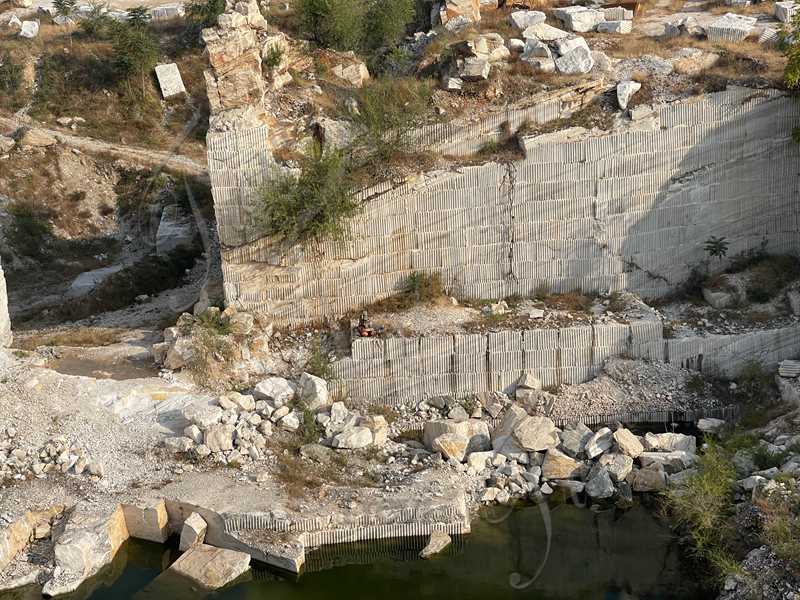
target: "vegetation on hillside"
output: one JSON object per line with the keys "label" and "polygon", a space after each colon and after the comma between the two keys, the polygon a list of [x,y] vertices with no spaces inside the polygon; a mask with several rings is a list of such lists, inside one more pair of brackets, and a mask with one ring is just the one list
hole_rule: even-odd
{"label": "vegetation on hillside", "polygon": [[297,7],[299,24],[303,33],[320,46],[341,50],[351,50],[369,54],[379,48],[396,45],[406,33],[407,26],[415,20],[415,0],[398,0],[394,2],[382,2],[377,0],[300,0]]}

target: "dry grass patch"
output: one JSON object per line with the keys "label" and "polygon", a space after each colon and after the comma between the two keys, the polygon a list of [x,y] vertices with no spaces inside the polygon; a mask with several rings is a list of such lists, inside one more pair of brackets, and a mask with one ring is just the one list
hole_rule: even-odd
{"label": "dry grass patch", "polygon": [[709,2],[706,6],[705,11],[715,15],[722,15],[730,12],[736,14],[753,16],[766,15],[770,16],[774,15],[775,2],[769,0],[762,2],[742,7],[731,7],[720,1]]}
{"label": "dry grass patch", "polygon": [[121,342],[125,330],[111,328],[89,327],[78,327],[78,328],[61,331],[35,333],[28,335],[16,336],[14,342],[15,347],[23,350],[32,351],[40,347],[62,346],[71,347],[102,347]]}
{"label": "dry grass patch", "polygon": [[680,48],[693,45],[691,40],[687,38],[672,38],[662,39],[633,32],[631,35],[614,37],[605,49],[606,54],[612,57],[621,59],[651,55],[667,58],[671,57]]}

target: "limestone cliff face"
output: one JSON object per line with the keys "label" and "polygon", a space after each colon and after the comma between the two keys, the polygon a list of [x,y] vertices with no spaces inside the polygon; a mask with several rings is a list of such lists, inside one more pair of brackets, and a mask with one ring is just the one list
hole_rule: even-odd
{"label": "limestone cliff face", "polygon": [[7,291],[2,265],[0,262],[0,347],[10,346],[12,340],[10,319],[8,310]]}

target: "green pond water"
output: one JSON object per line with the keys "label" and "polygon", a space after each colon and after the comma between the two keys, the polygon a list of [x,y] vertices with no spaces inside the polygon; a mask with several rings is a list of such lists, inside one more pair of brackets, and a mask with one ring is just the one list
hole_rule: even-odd
{"label": "green pond water", "polygon": [[[428,561],[416,558],[425,540],[396,540],[328,547],[308,554],[306,569],[299,577],[256,567],[247,580],[206,597],[224,600],[308,600],[337,598],[394,600],[420,598],[485,600],[523,598],[547,600],[710,599],[715,597],[702,583],[684,556],[669,529],[645,508],[637,507],[624,511],[598,512],[566,504],[549,508],[551,537],[549,556],[547,552],[548,527],[538,506],[528,506],[514,510],[500,509],[487,512],[482,520],[474,520],[472,534],[457,539],[447,552]],[[178,556],[174,548],[131,540],[125,545],[112,566],[72,595],[69,600],[176,600],[205,597],[189,585],[159,574]],[[39,599],[33,590],[0,599]]]}

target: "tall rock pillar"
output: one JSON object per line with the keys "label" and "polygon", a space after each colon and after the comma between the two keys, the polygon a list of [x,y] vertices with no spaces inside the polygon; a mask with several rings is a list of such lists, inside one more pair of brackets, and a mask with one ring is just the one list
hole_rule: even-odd
{"label": "tall rock pillar", "polygon": [[10,346],[12,339],[10,319],[8,309],[7,290],[1,262],[0,265],[0,347]]}

